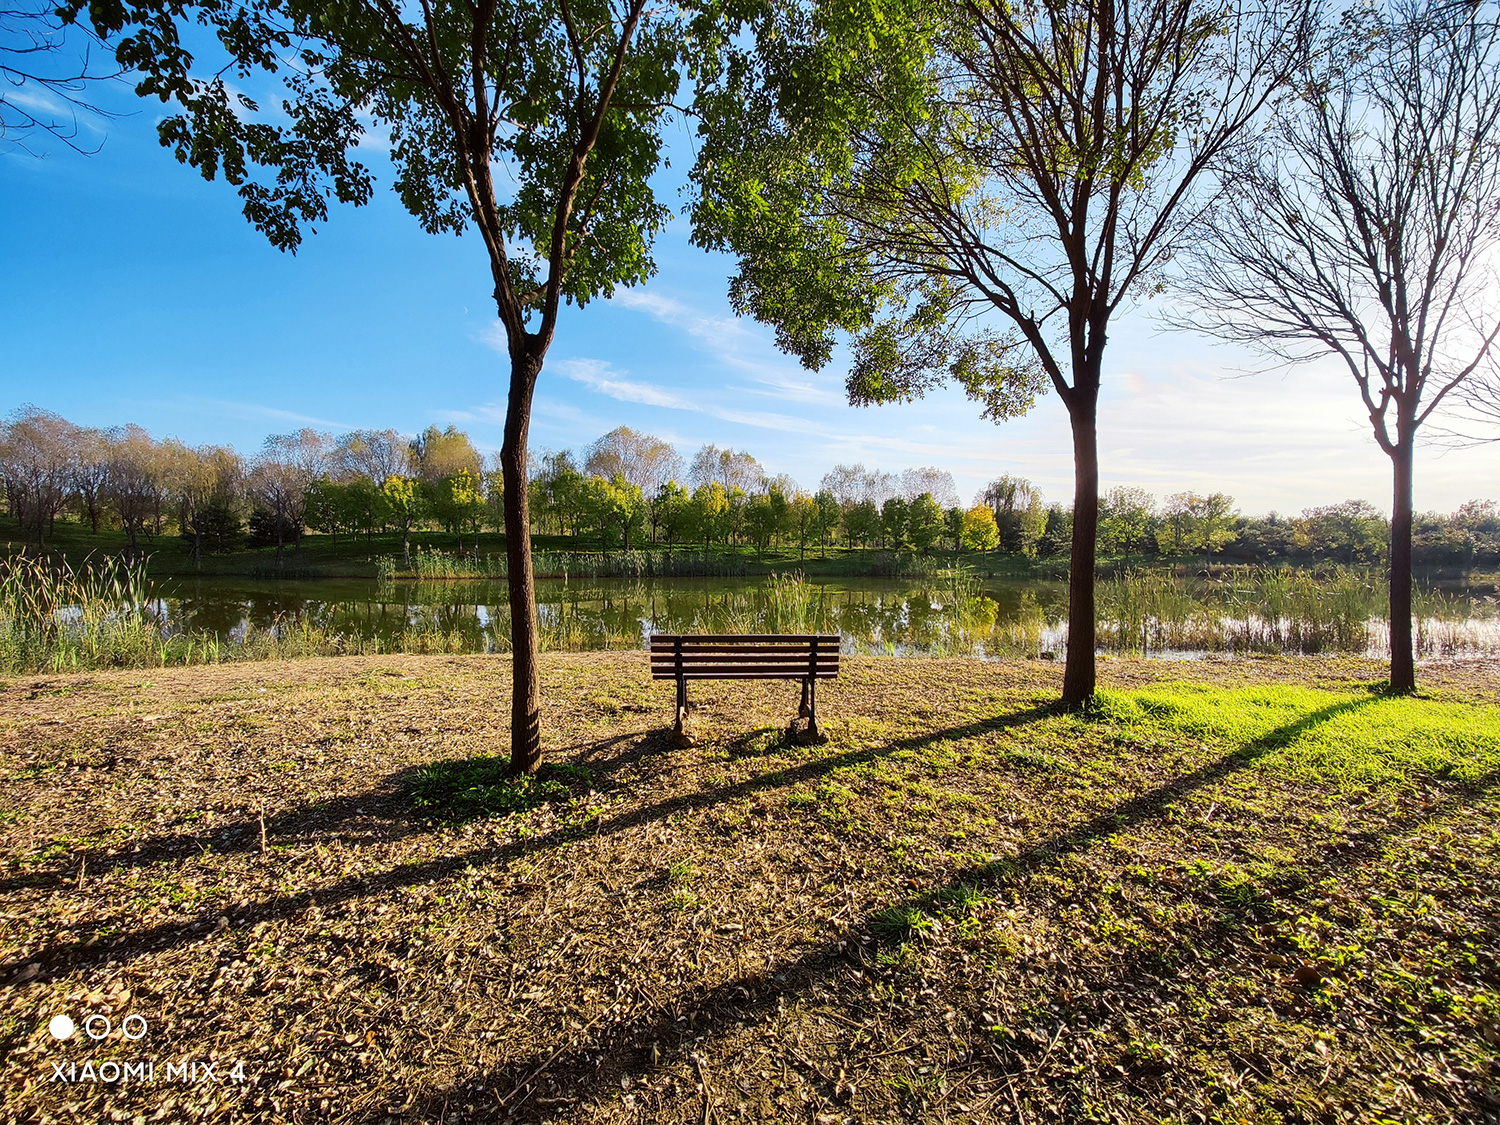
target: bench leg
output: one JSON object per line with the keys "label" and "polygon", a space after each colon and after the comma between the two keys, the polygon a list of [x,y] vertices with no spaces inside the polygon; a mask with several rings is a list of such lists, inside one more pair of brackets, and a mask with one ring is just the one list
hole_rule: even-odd
{"label": "bench leg", "polygon": [[814,739],[821,738],[816,717],[816,679],[810,676],[805,682],[805,689],[807,700],[808,735]]}
{"label": "bench leg", "polygon": [[685,677],[678,677],[676,681],[677,688],[676,711],[676,716],[674,728],[674,737],[680,739],[685,736],[684,726],[687,714],[688,706]]}
{"label": "bench leg", "polygon": [[802,686],[801,697],[798,714],[799,719],[808,717],[810,713],[809,698],[809,686],[811,679],[809,678],[802,681]]}

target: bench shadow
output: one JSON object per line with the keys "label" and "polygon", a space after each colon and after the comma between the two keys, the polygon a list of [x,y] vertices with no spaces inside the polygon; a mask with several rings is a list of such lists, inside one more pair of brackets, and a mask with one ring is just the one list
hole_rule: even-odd
{"label": "bench shadow", "polygon": [[754,729],[737,735],[723,743],[730,759],[758,758],[785,751],[791,747],[784,727],[769,726]]}

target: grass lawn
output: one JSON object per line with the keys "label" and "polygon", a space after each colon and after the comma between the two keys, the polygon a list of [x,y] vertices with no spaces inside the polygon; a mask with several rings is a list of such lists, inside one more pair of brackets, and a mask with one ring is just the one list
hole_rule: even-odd
{"label": "grass lawn", "polygon": [[[797,700],[788,684],[697,684],[693,748],[667,745],[673,686],[650,681],[643,653],[544,655],[545,735],[552,766],[534,783],[511,785],[488,755],[504,749],[509,667],[505,657],[391,656],[19,678],[0,687],[0,1119],[34,1121],[944,1121],[1475,1122],[1500,1120],[1500,664],[1423,668],[1424,695],[1392,700],[1371,689],[1384,668],[1365,661],[1103,662],[1101,704],[1086,716],[1054,710],[1062,669],[1040,662],[849,659],[840,679],[819,690],[826,745],[789,746],[782,732]],[[154,1081],[87,1081],[105,1063],[154,1064]],[[81,1030],[87,1015],[107,1016],[112,1031],[96,1043]],[[196,1084],[165,1069],[195,1062],[215,1072]],[[81,1029],[61,1042],[47,1028],[59,1013]]]}

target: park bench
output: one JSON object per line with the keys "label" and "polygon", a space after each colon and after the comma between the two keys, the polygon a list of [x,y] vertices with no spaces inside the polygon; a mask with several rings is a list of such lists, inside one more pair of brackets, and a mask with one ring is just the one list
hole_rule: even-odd
{"label": "park bench", "polygon": [[675,679],[677,687],[674,739],[680,743],[686,740],[684,725],[688,708],[687,687],[688,680],[725,679],[782,679],[802,681],[802,694],[798,717],[808,719],[806,737],[819,739],[816,716],[816,680],[838,676],[840,641],[839,635],[755,634],[651,634],[650,656],[653,679]]}

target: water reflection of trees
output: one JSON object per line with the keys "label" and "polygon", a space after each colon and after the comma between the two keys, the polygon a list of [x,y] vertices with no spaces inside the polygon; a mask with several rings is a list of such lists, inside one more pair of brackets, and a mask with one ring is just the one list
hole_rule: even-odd
{"label": "water reflection of trees", "polygon": [[[950,655],[1038,655],[1058,648],[1065,634],[1063,589],[1059,583],[810,582],[698,579],[665,581],[572,580],[537,583],[542,648],[573,651],[640,647],[650,632],[838,632],[848,652]],[[278,633],[305,628],[377,642],[381,649],[500,652],[508,647],[509,617],[503,583],[388,583],[348,582],[265,585],[204,581],[161,590],[174,629],[210,632],[232,642],[249,631]],[[1163,575],[1161,579],[1101,583],[1101,645],[1123,651],[1168,649],[1294,651],[1361,650],[1383,638],[1376,605],[1351,578],[1316,587],[1310,580],[1268,577],[1251,586],[1241,583],[1197,590]],[[1472,619],[1467,599],[1421,606],[1430,619],[1422,638],[1435,651],[1500,650],[1500,621]]]}

